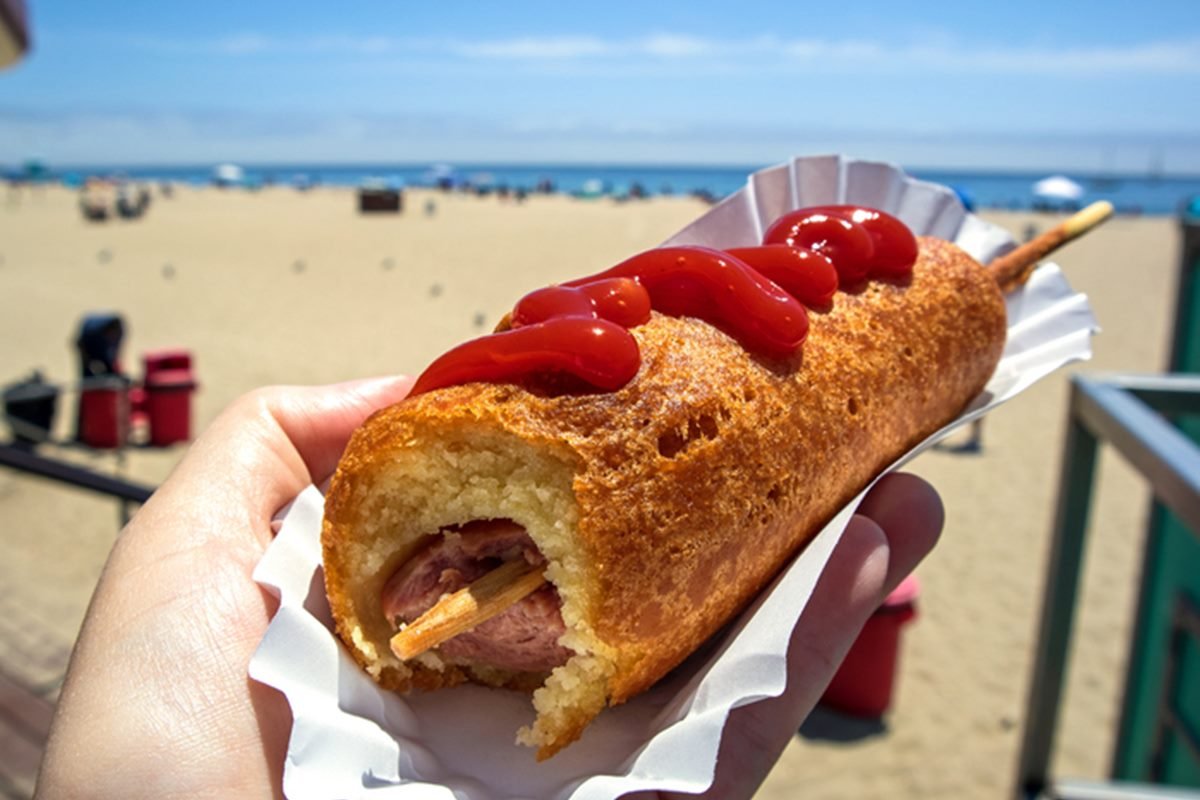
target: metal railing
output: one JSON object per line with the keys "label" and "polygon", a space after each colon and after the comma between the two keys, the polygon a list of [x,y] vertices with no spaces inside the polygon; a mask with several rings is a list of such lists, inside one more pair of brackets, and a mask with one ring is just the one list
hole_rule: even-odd
{"label": "metal railing", "polygon": [[37,452],[35,448],[27,444],[10,444],[0,443],[0,466],[12,469],[115,498],[118,502],[118,524],[122,527],[127,524],[131,516],[130,505],[145,503],[154,491],[154,487],[97,472],[60,459],[52,458]]}
{"label": "metal railing", "polygon": [[[1081,784],[1051,779],[1050,763],[1062,699],[1094,484],[1098,446],[1103,441],[1113,446],[1146,478],[1157,500],[1174,513],[1195,537],[1200,529],[1200,449],[1165,418],[1171,416],[1200,413],[1200,375],[1150,376],[1117,375],[1104,378],[1073,377],[1069,408],[1069,420],[1031,684],[1027,702],[1016,787],[1017,797],[1069,797]],[[1107,797],[1200,797],[1197,793],[1163,787],[1123,787],[1119,784],[1106,784]]]}
{"label": "metal railing", "polygon": [[0,444],[0,465],[130,502],[144,503],[154,491],[152,487],[96,472],[67,462],[42,455],[29,448],[10,444]]}

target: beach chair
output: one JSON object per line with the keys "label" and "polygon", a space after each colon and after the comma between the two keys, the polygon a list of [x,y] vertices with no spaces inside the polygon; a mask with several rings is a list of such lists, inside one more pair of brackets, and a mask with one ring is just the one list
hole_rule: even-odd
{"label": "beach chair", "polygon": [[85,220],[92,222],[101,222],[106,221],[109,217],[109,209],[101,202],[93,198],[85,198],[80,199],[80,210]]}

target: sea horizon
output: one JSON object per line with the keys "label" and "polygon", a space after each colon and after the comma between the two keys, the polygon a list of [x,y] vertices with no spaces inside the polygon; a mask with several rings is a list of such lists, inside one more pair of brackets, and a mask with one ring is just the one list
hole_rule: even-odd
{"label": "sea horizon", "polygon": [[[244,184],[252,188],[282,184],[354,187],[370,182],[402,187],[431,186],[444,179],[455,185],[488,189],[501,188],[530,191],[547,184],[557,192],[589,196],[668,195],[701,194],[717,200],[740,189],[749,174],[773,164],[666,164],[662,163],[473,161],[469,162],[387,162],[350,160],[302,162],[237,162]],[[1179,213],[1193,198],[1200,197],[1200,175],[1140,172],[1067,170],[1049,171],[1029,168],[993,169],[967,169],[903,166],[910,175],[950,186],[977,208],[1017,210],[1061,205],[1068,208],[1103,199],[1113,202],[1120,213],[1160,215]],[[105,163],[48,165],[47,176],[75,186],[89,176],[119,177],[149,182],[180,182],[192,185],[213,184],[215,168],[221,163],[190,162],[133,164]],[[1074,200],[1053,204],[1034,194],[1033,183],[1052,174],[1064,175],[1080,184],[1084,193]]]}
{"label": "sea horizon", "polygon": [[[208,161],[191,159],[135,162],[116,160],[53,163],[55,172],[151,170],[210,170],[221,164],[235,164],[245,169],[262,170],[366,170],[371,169],[410,170],[426,170],[439,166],[448,166],[461,171],[489,168],[504,169],[553,169],[648,170],[671,171],[683,170],[740,171],[745,174],[785,162],[778,160],[754,164],[737,162],[606,160],[553,160],[541,161],[494,159],[464,160],[444,159],[391,161],[346,159],[299,161],[283,160],[279,161],[228,158]],[[966,174],[992,176],[1045,177],[1051,175],[1065,175],[1069,177],[1200,181],[1200,172],[1121,168],[1045,168],[1029,166],[993,167],[964,167],[924,164],[906,164],[886,159],[872,159],[850,154],[854,157],[896,163],[909,173],[940,174]],[[0,162],[0,168],[12,168],[22,161]],[[44,159],[32,157],[24,161],[48,162]],[[833,154],[813,153],[817,156]]]}

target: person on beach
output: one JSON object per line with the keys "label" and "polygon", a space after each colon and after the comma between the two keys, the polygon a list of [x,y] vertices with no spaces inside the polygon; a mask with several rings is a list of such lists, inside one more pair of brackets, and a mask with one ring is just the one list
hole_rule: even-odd
{"label": "person on beach", "polygon": [[[38,783],[37,798],[279,797],[291,719],[285,697],[247,677],[247,666],[276,608],[275,599],[252,581],[251,574],[271,540],[274,514],[310,483],[320,484],[331,474],[352,431],[374,410],[403,399],[413,385],[410,378],[384,378],[325,387],[260,389],[240,399],[217,418],[123,532],[109,556],[82,627],[61,692]],[[934,546],[944,521],[940,497],[927,483],[909,474],[885,476],[865,499],[836,548],[810,602],[813,607],[792,633],[789,681],[784,695],[735,710],[727,722],[713,787],[703,797],[748,798],[754,793],[819,697],[863,624],[884,598]],[[672,793],[638,794],[641,798],[678,796]]]}
{"label": "person on beach", "polygon": [[960,446],[959,451],[967,453],[979,453],[982,449],[983,418],[979,417],[971,422],[967,440]]}

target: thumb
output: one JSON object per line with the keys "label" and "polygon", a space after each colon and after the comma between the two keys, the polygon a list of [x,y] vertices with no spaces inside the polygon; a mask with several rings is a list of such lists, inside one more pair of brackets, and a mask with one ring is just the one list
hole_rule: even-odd
{"label": "thumb", "polygon": [[373,412],[406,397],[413,382],[408,376],[362,380],[329,386],[307,387],[271,387],[258,389],[236,400],[201,434],[175,470],[143,508],[138,517],[155,517],[160,509],[190,509],[202,514],[240,509],[266,539],[270,532],[263,526],[284,505],[311,483],[320,483],[332,473],[351,434]]}

